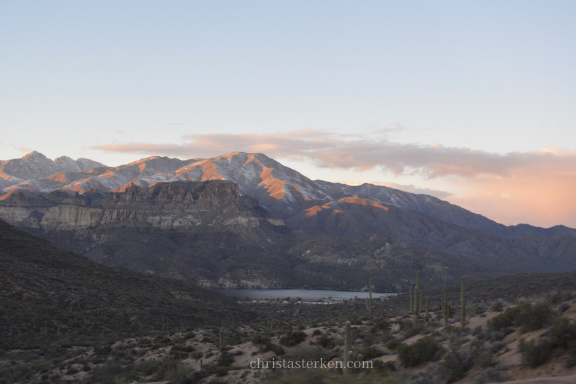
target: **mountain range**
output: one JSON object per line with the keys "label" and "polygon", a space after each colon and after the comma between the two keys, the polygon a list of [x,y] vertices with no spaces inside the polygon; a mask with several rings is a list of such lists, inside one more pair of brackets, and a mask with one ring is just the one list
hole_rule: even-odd
{"label": "mountain range", "polygon": [[424,271],[424,283],[452,282],[462,272],[476,279],[499,274],[542,271],[559,272],[576,268],[576,230],[561,225],[546,229],[527,225],[505,226],[437,198],[370,184],[354,186],[310,179],[263,154],[237,152],[208,159],[181,160],[164,157],[151,157],[117,167],[107,167],[91,160],[62,157],[53,161],[34,151],[23,158],[0,162],[0,217],[19,227],[48,239],[58,245],[103,263],[213,285],[235,286],[360,288],[371,275],[378,274],[381,289],[403,290],[415,268]]}

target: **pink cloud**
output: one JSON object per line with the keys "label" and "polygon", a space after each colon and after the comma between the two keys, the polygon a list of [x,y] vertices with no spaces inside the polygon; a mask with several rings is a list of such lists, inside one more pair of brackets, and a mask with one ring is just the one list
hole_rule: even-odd
{"label": "pink cloud", "polygon": [[[211,157],[237,151],[260,152],[277,159],[304,160],[312,162],[315,166],[360,171],[378,169],[398,175],[418,175],[426,179],[447,178],[461,187],[475,192],[470,194],[450,196],[428,192],[422,192],[440,197],[473,211],[508,224],[527,223],[546,226],[561,224],[576,226],[576,205],[572,196],[576,188],[576,152],[569,152],[553,147],[528,152],[492,153],[476,149],[443,146],[439,144],[425,145],[392,143],[385,135],[389,132],[376,130],[364,135],[344,135],[323,131],[307,129],[285,133],[263,134],[193,134],[182,137],[183,142],[178,144],[136,143],[100,145],[93,148],[109,151],[150,155],[154,154],[186,158]],[[391,187],[421,193],[415,186],[413,191],[405,186],[391,185]]]}
{"label": "pink cloud", "polygon": [[454,176],[470,178],[486,175],[509,177],[516,173],[552,172],[561,174],[576,168],[576,152],[568,153],[554,148],[533,152],[513,152],[506,154],[497,154],[475,149],[452,147],[446,147],[439,144],[425,145],[392,143],[380,134],[375,133],[359,136],[341,135],[323,131],[301,130],[285,133],[263,134],[194,134],[184,136],[181,144],[136,143],[99,145],[92,148],[108,151],[134,153],[145,155],[156,154],[188,158],[211,157],[235,151],[261,152],[273,158],[297,160],[309,160],[319,167],[348,169],[362,171],[378,168],[397,174],[419,174],[427,178]]}

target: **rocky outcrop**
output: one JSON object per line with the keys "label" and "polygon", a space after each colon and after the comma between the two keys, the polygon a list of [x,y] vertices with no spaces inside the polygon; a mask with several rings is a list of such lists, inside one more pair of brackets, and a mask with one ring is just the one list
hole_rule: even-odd
{"label": "rocky outcrop", "polygon": [[100,209],[82,207],[65,205],[60,205],[50,209],[42,218],[41,225],[44,228],[50,228],[62,226],[67,227],[93,227],[97,226],[101,223],[104,211]]}
{"label": "rocky outcrop", "polygon": [[[21,190],[12,191],[0,199],[0,218],[19,226],[55,230],[81,228],[94,228],[105,225],[146,225],[166,230],[190,230],[203,225],[234,227],[236,228],[259,227],[261,219],[274,226],[283,226],[284,222],[260,210],[257,218],[252,210],[259,207],[258,200],[245,195],[240,197],[238,185],[229,181],[214,180],[205,182],[187,182],[157,183],[148,188],[130,187],[123,192],[105,193],[94,191],[88,191],[81,195],[57,191],[46,194],[33,193]],[[213,206],[225,206],[226,215],[207,215]]]}

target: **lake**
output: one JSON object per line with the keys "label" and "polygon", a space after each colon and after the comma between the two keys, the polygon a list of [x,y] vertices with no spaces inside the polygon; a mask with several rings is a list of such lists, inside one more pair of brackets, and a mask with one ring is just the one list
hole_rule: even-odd
{"label": "lake", "polygon": [[[349,299],[353,299],[355,297],[364,298],[369,296],[369,292],[340,291],[332,290],[319,290],[297,289],[216,289],[216,291],[232,296],[244,299],[244,298],[248,297],[253,300],[257,300],[281,298],[282,299],[288,297],[293,299],[297,297],[301,298],[304,301],[309,301],[318,300],[323,298],[336,297]],[[372,296],[374,298],[396,295],[396,293],[374,293],[373,291]]]}

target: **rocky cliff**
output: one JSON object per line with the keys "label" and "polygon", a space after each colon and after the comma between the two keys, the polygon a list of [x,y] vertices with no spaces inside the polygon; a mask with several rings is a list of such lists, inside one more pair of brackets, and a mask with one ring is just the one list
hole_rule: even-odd
{"label": "rocky cliff", "polygon": [[[0,217],[34,234],[44,237],[59,246],[76,252],[105,265],[125,267],[145,273],[193,281],[205,286],[232,287],[266,287],[270,288],[293,287],[359,289],[371,277],[380,290],[401,290],[407,288],[415,268],[423,270],[423,283],[455,282],[463,272],[472,278],[479,278],[503,272],[481,266],[472,259],[459,265],[454,257],[440,252],[429,251],[392,240],[348,240],[314,232],[290,229],[283,220],[261,207],[256,199],[240,193],[238,184],[222,180],[211,180],[203,182],[184,181],[168,183],[157,183],[147,188],[131,186],[120,192],[87,191],[81,194],[64,192],[36,193],[24,190],[15,190],[0,198]],[[385,208],[378,203],[371,202],[370,208],[381,210]]]}

